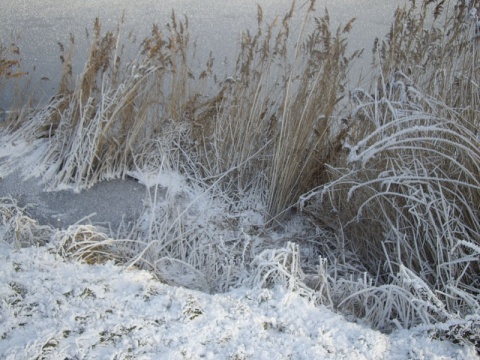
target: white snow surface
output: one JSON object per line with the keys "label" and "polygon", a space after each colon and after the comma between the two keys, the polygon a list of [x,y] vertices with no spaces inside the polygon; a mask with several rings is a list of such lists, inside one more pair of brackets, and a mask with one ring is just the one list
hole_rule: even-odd
{"label": "white snow surface", "polygon": [[324,307],[316,307],[299,296],[279,289],[239,289],[223,294],[212,295],[163,284],[155,279],[148,272],[134,269],[128,270],[114,264],[90,265],[65,260],[57,255],[53,247],[33,247],[16,250],[5,244],[0,244],[0,358],[5,359],[197,359],[463,359],[476,359],[475,350],[431,339],[418,330],[403,330],[387,335],[348,321]]}

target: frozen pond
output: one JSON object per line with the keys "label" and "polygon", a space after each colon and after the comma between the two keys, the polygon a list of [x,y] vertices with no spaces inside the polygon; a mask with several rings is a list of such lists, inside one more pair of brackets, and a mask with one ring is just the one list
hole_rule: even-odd
{"label": "frozen pond", "polygon": [[[125,39],[132,30],[140,41],[148,34],[153,23],[164,24],[170,17],[173,8],[179,16],[186,15],[189,20],[192,37],[197,39],[200,55],[205,57],[212,51],[218,64],[226,58],[234,62],[239,37],[242,30],[256,28],[257,2],[263,9],[265,18],[268,22],[276,16],[283,16],[292,4],[292,0],[164,0],[160,1],[152,0],[30,0],[8,1],[4,0],[0,14],[0,33],[3,42],[10,43],[10,34],[21,39],[15,40],[22,52],[23,69],[33,74],[32,83],[35,88],[40,83],[40,97],[47,99],[53,95],[60,76],[59,43],[68,44],[69,34],[74,34],[76,40],[75,71],[81,70],[85,60],[87,43],[85,37],[85,29],[91,29],[95,18],[99,16],[104,31],[114,29],[124,13],[126,18],[122,33]],[[318,0],[316,7],[318,15],[322,15],[325,8],[329,10],[333,27],[346,22],[353,17],[358,18],[350,35],[350,44],[355,48],[366,48],[363,63],[368,64],[370,60],[370,51],[375,37],[384,35],[393,17],[394,9],[406,0]],[[7,106],[8,91],[0,101],[0,108]],[[308,1],[297,1],[297,6],[308,6]],[[305,12],[299,11],[299,15]]]}
{"label": "frozen pond", "polygon": [[[130,44],[127,35],[133,31],[138,41],[131,45],[130,54],[134,55],[142,39],[149,34],[152,24],[157,23],[161,26],[169,21],[173,8],[178,17],[188,16],[192,38],[197,39],[198,57],[206,59],[211,51],[216,60],[217,70],[220,76],[228,75],[229,65],[235,62],[241,32],[248,28],[255,32],[257,24],[257,3],[263,8],[265,22],[271,22],[275,16],[283,17],[292,4],[291,0],[206,0],[202,1],[188,0],[138,0],[134,2],[129,0],[32,0],[4,1],[0,15],[0,31],[3,43],[8,43],[11,33],[21,50],[23,68],[32,74],[32,86],[38,89],[37,93],[40,101],[46,101],[54,94],[61,75],[59,43],[68,44],[70,33],[75,35],[74,73],[80,72],[84,66],[88,50],[88,42],[85,29],[92,29],[95,18],[99,16],[103,31],[116,29],[124,12],[125,20],[121,33],[126,44]],[[12,196],[18,199],[21,206],[31,203],[37,204],[31,213],[43,223],[64,227],[92,213],[97,213],[91,220],[97,222],[108,222],[115,224],[124,215],[127,222],[138,216],[142,206],[141,200],[145,195],[145,188],[132,180],[111,182],[107,188],[101,184],[79,195],[70,192],[46,193],[42,191],[43,186],[34,179],[22,183],[18,175],[0,180],[0,196]],[[328,7],[333,28],[346,23],[353,17],[358,18],[350,35],[352,49],[365,48],[365,55],[357,64],[357,68],[368,69],[371,48],[375,37],[383,37],[393,17],[395,8],[405,0],[318,0],[316,16],[322,16]],[[7,109],[12,91],[6,91],[0,102],[0,108]],[[299,25],[306,9],[299,9],[293,24]],[[128,198],[123,197],[115,202],[115,194],[129,194]],[[307,7],[309,2],[299,1],[296,7]],[[108,209],[109,204],[117,202],[115,209]]]}

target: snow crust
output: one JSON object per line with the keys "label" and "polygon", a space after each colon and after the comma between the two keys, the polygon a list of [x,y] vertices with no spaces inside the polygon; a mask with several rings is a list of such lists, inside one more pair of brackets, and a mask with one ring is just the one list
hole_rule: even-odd
{"label": "snow crust", "polygon": [[325,308],[312,305],[299,296],[280,289],[239,289],[223,294],[212,295],[162,284],[145,271],[124,269],[111,263],[100,265],[88,265],[73,261],[69,262],[56,255],[52,247],[34,247],[16,250],[3,243],[0,247],[0,339],[0,359],[46,358],[51,359],[77,358],[82,359],[201,359],[476,359],[474,350],[449,343],[429,339],[424,333],[404,330],[387,335],[351,322]]}

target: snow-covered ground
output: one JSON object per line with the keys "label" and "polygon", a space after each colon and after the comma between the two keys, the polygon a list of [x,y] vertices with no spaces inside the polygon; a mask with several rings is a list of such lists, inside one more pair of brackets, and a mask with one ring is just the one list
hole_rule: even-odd
{"label": "snow-covered ground", "polygon": [[126,270],[111,263],[100,265],[88,265],[66,260],[56,255],[53,247],[33,247],[15,250],[6,245],[0,245],[0,358],[5,359],[251,359],[463,359],[476,359],[475,350],[428,338],[424,332],[415,330],[400,330],[387,335],[348,321],[324,307],[316,307],[300,296],[277,289],[239,289],[223,294],[212,295],[163,284],[153,278],[150,273],[138,270]]}

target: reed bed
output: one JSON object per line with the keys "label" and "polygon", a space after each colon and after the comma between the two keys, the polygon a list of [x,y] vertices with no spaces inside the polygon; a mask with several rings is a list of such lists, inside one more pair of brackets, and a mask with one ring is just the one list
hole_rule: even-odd
{"label": "reed bed", "polygon": [[[422,325],[434,336],[479,345],[480,171],[478,64],[478,2],[412,1],[397,10],[387,38],[374,41],[372,60],[373,77],[366,88],[350,89],[347,76],[351,65],[363,52],[347,50],[347,38],[354,20],[332,32],[328,11],[318,17],[313,0],[303,10],[301,26],[292,28],[296,2],[286,15],[265,23],[262,9],[258,6],[256,32],[243,32],[233,73],[222,79],[215,74],[213,54],[202,69],[190,67],[195,62],[196,44],[191,41],[187,18],[178,19],[175,12],[164,29],[156,25],[141,45],[136,60],[123,64],[120,31],[102,33],[99,19],[95,22],[88,62],[77,79],[72,75],[73,36],[69,48],[62,48],[63,76],[56,96],[42,110],[22,110],[3,136],[12,142],[32,144],[34,154],[22,153],[24,163],[33,165],[29,172],[41,176],[50,191],[67,187],[80,191],[99,181],[126,176],[140,177],[162,173],[174,174],[182,188],[150,184],[144,213],[135,225],[114,235],[97,234],[89,227],[75,227],[55,238],[61,251],[92,260],[88,251],[136,266],[147,267],[167,282],[214,293],[243,285],[265,287],[279,284],[385,331]],[[1,168],[11,171],[19,166],[18,156],[2,159]],[[242,216],[254,213],[254,224]]]}
{"label": "reed bed", "polygon": [[363,278],[352,274],[348,256],[337,258],[343,278],[335,282],[338,308],[366,319],[377,328],[383,329],[458,321],[457,325],[434,330],[454,338],[461,318],[471,321],[466,327],[470,342],[479,346],[478,319],[480,227],[479,218],[479,185],[478,88],[476,84],[479,70],[475,60],[478,56],[476,2],[467,6],[465,2],[425,1],[420,4],[414,2],[397,10],[394,21],[385,41],[375,43],[373,54],[378,75],[372,80],[372,88],[352,90],[352,100],[356,105],[350,119],[351,123],[343,148],[343,155],[328,165],[328,181],[300,197],[300,206],[323,226],[332,230],[338,240],[333,247],[341,254],[355,253],[365,270]]}

